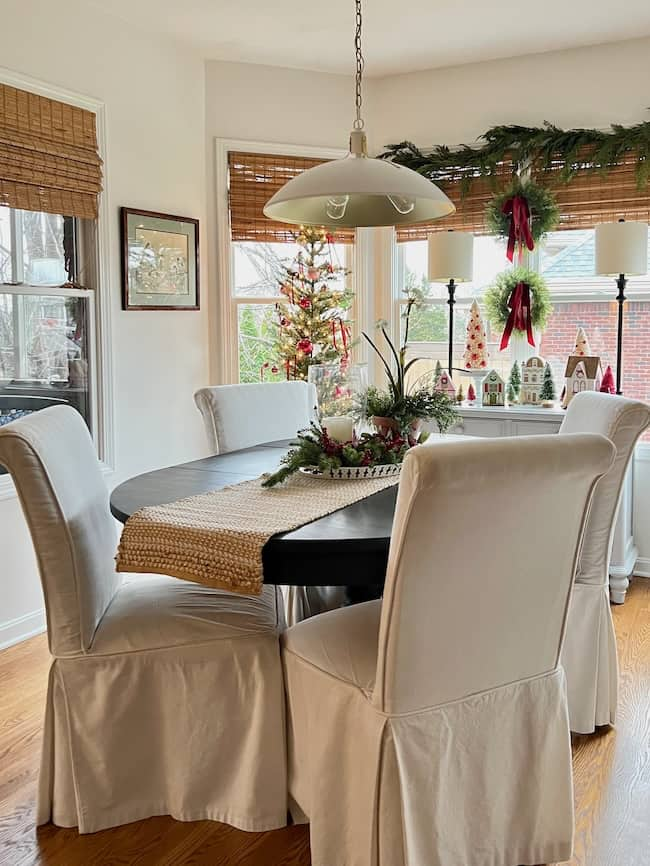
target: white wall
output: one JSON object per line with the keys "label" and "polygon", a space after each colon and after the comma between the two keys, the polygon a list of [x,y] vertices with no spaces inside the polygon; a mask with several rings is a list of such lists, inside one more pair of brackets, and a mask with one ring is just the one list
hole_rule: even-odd
{"label": "white wall", "polygon": [[[202,266],[202,312],[122,312],[120,302],[118,207],[125,205],[200,218],[203,262],[207,259],[206,191],[205,182],[204,63],[165,40],[153,38],[85,3],[65,0],[47,4],[38,0],[2,0],[2,50],[0,65],[17,72],[102,101],[106,106],[108,158],[106,167],[110,228],[110,285],[100,287],[111,298],[116,440],[116,473],[111,483],[137,472],[204,455],[206,446],[199,415],[192,402],[193,390],[208,380],[208,292],[207,267]],[[33,624],[41,603],[32,551],[16,499],[0,501],[0,644],[14,637],[22,622]]]}
{"label": "white wall", "polygon": [[650,38],[427,71],[373,80],[371,121],[375,136],[382,145],[408,139],[423,147],[439,143],[451,144],[470,143],[490,126],[508,123],[539,125],[545,120],[565,127],[607,127],[611,122],[634,123],[648,119],[647,83],[650,77]]}

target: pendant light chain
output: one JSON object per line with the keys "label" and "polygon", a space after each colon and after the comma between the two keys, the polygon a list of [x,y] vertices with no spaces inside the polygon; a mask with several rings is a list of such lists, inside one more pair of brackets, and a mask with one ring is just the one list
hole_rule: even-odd
{"label": "pendant light chain", "polygon": [[364,126],[364,122],[361,117],[362,99],[362,78],[364,66],[364,60],[361,41],[362,33],[362,0],[356,0],[356,22],[355,43],[356,65],[356,118],[353,125],[355,130],[361,130]]}

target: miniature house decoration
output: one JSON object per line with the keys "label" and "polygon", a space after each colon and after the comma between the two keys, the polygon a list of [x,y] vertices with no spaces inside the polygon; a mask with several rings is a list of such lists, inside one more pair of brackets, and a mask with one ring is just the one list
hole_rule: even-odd
{"label": "miniature house decoration", "polygon": [[519,400],[521,404],[530,405],[538,405],[541,401],[540,394],[542,387],[545,362],[540,356],[534,355],[522,363],[522,380]]}
{"label": "miniature house decoration", "polygon": [[506,384],[496,370],[492,369],[483,380],[481,392],[482,396],[482,406],[504,406],[505,402]]}
{"label": "miniature house decoration", "polygon": [[563,404],[563,408],[567,407],[574,396],[582,391],[600,390],[601,382],[601,364],[599,356],[579,356],[573,355],[568,358],[565,374],[566,380],[565,394]]}
{"label": "miniature house decoration", "polygon": [[601,386],[602,372],[600,357],[596,355],[592,355],[584,329],[580,327],[577,332],[574,350],[572,354],[568,359],[565,374],[566,381],[562,406],[566,409],[575,394],[588,390],[599,390]]}
{"label": "miniature house decoration", "polygon": [[450,375],[448,372],[443,370],[437,378],[435,382],[435,390],[445,393],[450,399],[454,400],[456,396],[456,388]]}

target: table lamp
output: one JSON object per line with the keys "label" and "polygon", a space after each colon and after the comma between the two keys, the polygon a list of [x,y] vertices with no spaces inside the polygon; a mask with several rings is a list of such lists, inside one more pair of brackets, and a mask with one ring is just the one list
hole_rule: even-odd
{"label": "table lamp", "polygon": [[453,366],[454,311],[456,283],[473,280],[473,248],[474,238],[473,234],[450,230],[428,234],[428,282],[446,282],[448,291],[449,324],[448,372],[450,376]]}
{"label": "table lamp", "polygon": [[616,222],[597,225],[595,231],[595,245],[596,275],[616,276],[618,312],[616,368],[616,394],[622,394],[622,367],[623,321],[627,276],[646,274],[648,261],[648,224],[640,222],[628,222],[622,219]]}

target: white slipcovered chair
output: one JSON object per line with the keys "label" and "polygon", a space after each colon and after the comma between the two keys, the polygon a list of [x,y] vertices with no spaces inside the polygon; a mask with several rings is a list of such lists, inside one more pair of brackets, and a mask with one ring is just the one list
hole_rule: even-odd
{"label": "white slipcovered chair", "polygon": [[[308,428],[311,422],[317,420],[317,395],[314,385],[303,381],[213,386],[199,389],[193,397],[203,417],[210,446],[215,454],[226,453],[273,441],[293,439],[299,430]],[[319,587],[283,586],[286,619],[289,625],[322,612],[340,607],[345,602],[345,587]]]}
{"label": "white slipcovered chair", "polygon": [[559,662],[565,619],[584,523],[595,482],[611,465],[615,448],[603,436],[579,435],[573,437],[543,436],[441,443],[415,448],[407,456],[402,471],[383,601],[373,601],[324,614],[288,629],[282,637],[288,712],[290,806],[296,819],[309,819],[313,866],[513,866],[564,861],[572,854],[573,818],[571,753],[563,669]]}
{"label": "white slipcovered chair", "polygon": [[286,759],[283,686],[278,635],[283,625],[281,606],[272,587],[259,598],[238,596],[165,576],[138,575],[124,579],[115,572],[116,526],[110,514],[108,495],[88,431],[77,411],[59,406],[32,415],[0,429],[0,463],[8,468],[14,480],[34,544],[45,598],[49,646],[53,659],[49,677],[36,823],[51,822],[86,833],[165,813],[181,820],[216,819],[246,830],[267,830],[286,825]]}
{"label": "white slipcovered chair", "polygon": [[560,430],[561,435],[582,432],[600,433],[612,441],[616,448],[616,459],[610,471],[598,482],[586,527],[583,546],[579,560],[569,611],[567,630],[562,656],[562,663],[566,673],[571,730],[576,733],[592,733],[596,726],[615,724],[617,703],[618,677],[616,641],[609,600],[609,565],[617,511],[625,475],[633,455],[636,442],[650,423],[650,407],[643,402],[596,392],[582,392],[572,399]]}
{"label": "white slipcovered chair", "polygon": [[308,428],[311,421],[316,419],[317,396],[314,385],[303,381],[289,381],[273,383],[257,383],[203,387],[194,394],[195,402],[203,418],[210,448],[217,455],[256,446],[263,443],[294,438],[298,430]]}

